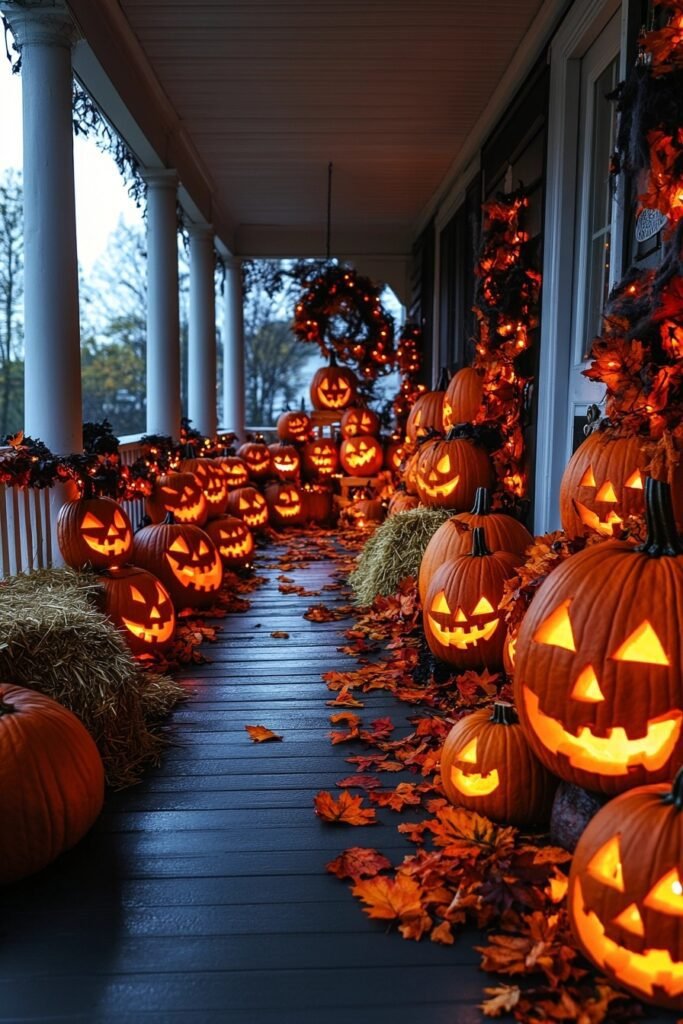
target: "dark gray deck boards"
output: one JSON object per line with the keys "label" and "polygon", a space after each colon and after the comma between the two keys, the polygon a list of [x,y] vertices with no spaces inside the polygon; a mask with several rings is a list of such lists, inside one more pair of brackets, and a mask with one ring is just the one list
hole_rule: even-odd
{"label": "dark gray deck boards", "polygon": [[[193,695],[173,716],[173,742],[159,769],[149,772],[141,786],[110,796],[100,822],[85,842],[39,876],[0,892],[0,1021],[91,1022],[107,1024],[412,1024],[473,1024],[483,1019],[476,1006],[489,979],[478,972],[473,937],[462,937],[453,948],[407,942],[366,918],[344,884],[325,873],[324,864],[349,845],[373,845],[397,860],[409,848],[394,826],[415,816],[379,811],[381,825],[360,829],[324,825],[312,813],[312,797],[356,769],[344,760],[359,747],[329,744],[329,694],[319,672],[353,667],[355,662],[338,651],[346,623],[309,623],[301,615],[312,603],[345,603],[347,598],[331,591],[314,598],[279,594],[277,570],[269,566],[268,583],[252,595],[251,610],[222,620],[218,644],[205,646],[212,663],[186,667],[179,675]],[[398,727],[413,710],[378,693],[365,698],[364,721],[390,713]],[[332,578],[333,565],[314,562],[310,568],[286,574],[315,591]],[[281,744],[253,745],[243,725],[264,724],[285,735]],[[290,632],[290,640],[271,639],[273,629]],[[399,781],[393,774],[382,780],[389,787]]]}

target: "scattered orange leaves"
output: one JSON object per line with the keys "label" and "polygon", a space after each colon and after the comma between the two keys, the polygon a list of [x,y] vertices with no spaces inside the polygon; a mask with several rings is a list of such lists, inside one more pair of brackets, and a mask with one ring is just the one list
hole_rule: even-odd
{"label": "scattered orange leaves", "polygon": [[283,737],[266,727],[261,725],[246,725],[245,728],[253,742],[258,742],[281,741]]}
{"label": "scattered orange leaves", "polygon": [[374,877],[382,871],[392,867],[391,861],[376,850],[371,848],[352,847],[346,850],[335,859],[326,865],[326,870],[340,879],[349,878],[355,881],[365,877]]}
{"label": "scattered orange leaves", "polygon": [[352,889],[353,894],[365,904],[364,911],[371,918],[403,921],[410,918],[421,918],[423,914],[422,903],[422,889],[415,880],[405,876],[394,878],[380,876],[357,882]]}
{"label": "scattered orange leaves", "polygon": [[290,634],[285,631],[277,630],[279,631],[274,631],[270,634],[272,638],[277,639],[289,639]]}
{"label": "scattered orange leaves", "polygon": [[374,808],[362,808],[362,795],[352,795],[346,791],[342,792],[337,800],[332,794],[326,791],[321,791],[314,798],[315,813],[323,820],[330,823],[340,823],[358,826],[364,826],[376,823],[376,813]]}

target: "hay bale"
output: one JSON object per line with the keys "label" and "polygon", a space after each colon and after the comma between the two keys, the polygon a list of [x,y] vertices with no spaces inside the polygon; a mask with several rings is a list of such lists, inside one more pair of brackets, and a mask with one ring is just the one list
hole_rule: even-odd
{"label": "hay bale", "polygon": [[453,513],[449,510],[422,507],[398,513],[381,525],[369,539],[360,554],[357,567],[349,579],[355,593],[357,603],[364,605],[370,604],[377,595],[388,596],[395,593],[401,580],[409,576],[417,577],[421,560],[428,542],[436,531]]}
{"label": "hay bale", "polygon": [[168,677],[143,671],[110,621],[93,605],[100,586],[92,576],[66,568],[46,570],[10,578],[0,585],[0,680],[44,692],[75,713],[92,735],[103,759],[108,783],[118,789],[138,781],[144,766],[158,761],[164,741],[157,721],[185,696],[181,687]]}

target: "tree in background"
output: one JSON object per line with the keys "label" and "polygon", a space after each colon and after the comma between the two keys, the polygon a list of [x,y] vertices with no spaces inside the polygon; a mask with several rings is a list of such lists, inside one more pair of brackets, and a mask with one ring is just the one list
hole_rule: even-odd
{"label": "tree in background", "polygon": [[18,171],[11,169],[4,172],[0,181],[0,437],[16,432],[23,427],[23,260],[24,254],[23,231],[23,195],[21,175]]}

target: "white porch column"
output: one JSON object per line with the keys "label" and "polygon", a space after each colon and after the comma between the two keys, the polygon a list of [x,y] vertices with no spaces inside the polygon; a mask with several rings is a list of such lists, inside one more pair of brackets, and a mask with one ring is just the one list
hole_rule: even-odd
{"label": "white porch column", "polygon": [[188,415],[193,427],[211,438],[217,431],[215,294],[213,228],[207,224],[193,224],[189,226],[190,246],[190,280],[188,358]]}
{"label": "white porch column", "polygon": [[82,450],[82,420],[78,286],[72,128],[72,79],[71,48],[77,32],[66,7],[52,0],[49,4],[33,0],[21,6],[0,2],[22,54],[23,129],[25,361],[25,432],[39,438],[60,455]]}
{"label": "white porch column", "polygon": [[144,174],[147,187],[147,215],[148,285],[146,373],[147,389],[147,432],[169,435],[176,439],[179,435],[181,414],[178,257],[177,244],[177,215],[176,210],[177,176],[175,170],[152,170]]}
{"label": "white porch column", "polygon": [[245,384],[242,268],[239,260],[233,260],[227,264],[225,288],[225,309],[223,339],[223,371],[224,379],[223,428],[227,431],[233,431],[244,440],[245,426]]}

